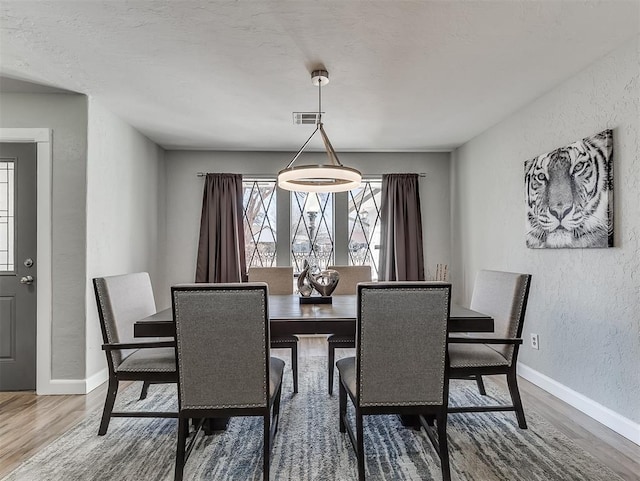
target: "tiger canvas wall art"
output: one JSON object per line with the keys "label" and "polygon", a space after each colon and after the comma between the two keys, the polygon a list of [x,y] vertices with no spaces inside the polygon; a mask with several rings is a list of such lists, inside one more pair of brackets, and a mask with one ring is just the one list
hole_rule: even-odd
{"label": "tiger canvas wall art", "polygon": [[607,130],[529,160],[525,162],[526,217],[526,243],[528,248],[592,248],[613,246],[613,199],[612,130]]}

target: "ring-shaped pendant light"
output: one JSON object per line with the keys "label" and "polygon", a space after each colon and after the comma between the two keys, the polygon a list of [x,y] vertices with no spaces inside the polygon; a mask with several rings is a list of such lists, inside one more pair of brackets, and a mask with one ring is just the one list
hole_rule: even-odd
{"label": "ring-shaped pendant light", "polygon": [[[313,84],[319,87],[319,102],[316,128],[286,167],[278,173],[278,186],[286,190],[304,192],[340,192],[352,190],[360,186],[361,180],[361,174],[358,170],[343,166],[325,132],[321,118],[321,88],[329,82],[327,70],[314,70],[311,75]],[[292,166],[312,139],[319,132],[322,138],[329,161],[329,164]]]}

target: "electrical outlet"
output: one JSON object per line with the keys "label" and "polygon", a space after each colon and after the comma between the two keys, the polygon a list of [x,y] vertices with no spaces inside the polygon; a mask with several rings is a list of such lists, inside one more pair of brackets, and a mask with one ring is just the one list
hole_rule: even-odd
{"label": "electrical outlet", "polygon": [[531,337],[531,347],[536,350],[539,350],[539,338],[538,334],[533,334],[532,332]]}

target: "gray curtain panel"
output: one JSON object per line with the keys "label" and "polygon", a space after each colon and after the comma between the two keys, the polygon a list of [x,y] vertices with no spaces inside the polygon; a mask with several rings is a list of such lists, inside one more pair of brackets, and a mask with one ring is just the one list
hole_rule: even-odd
{"label": "gray curtain panel", "polygon": [[379,280],[384,281],[425,280],[424,267],[421,214],[418,178],[418,174],[384,174],[382,180],[381,223],[381,254],[379,274]]}
{"label": "gray curtain panel", "polygon": [[196,270],[195,282],[241,282],[246,280],[246,264],[244,244],[243,213],[243,190],[241,174],[207,174],[204,189],[202,212]]}

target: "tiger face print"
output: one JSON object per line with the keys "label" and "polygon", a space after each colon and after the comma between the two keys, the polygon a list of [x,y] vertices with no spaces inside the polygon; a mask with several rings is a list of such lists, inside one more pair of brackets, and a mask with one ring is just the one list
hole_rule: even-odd
{"label": "tiger face print", "polygon": [[527,248],[602,247],[613,246],[612,197],[612,130],[607,130],[600,133],[525,162],[525,179],[527,210]]}

